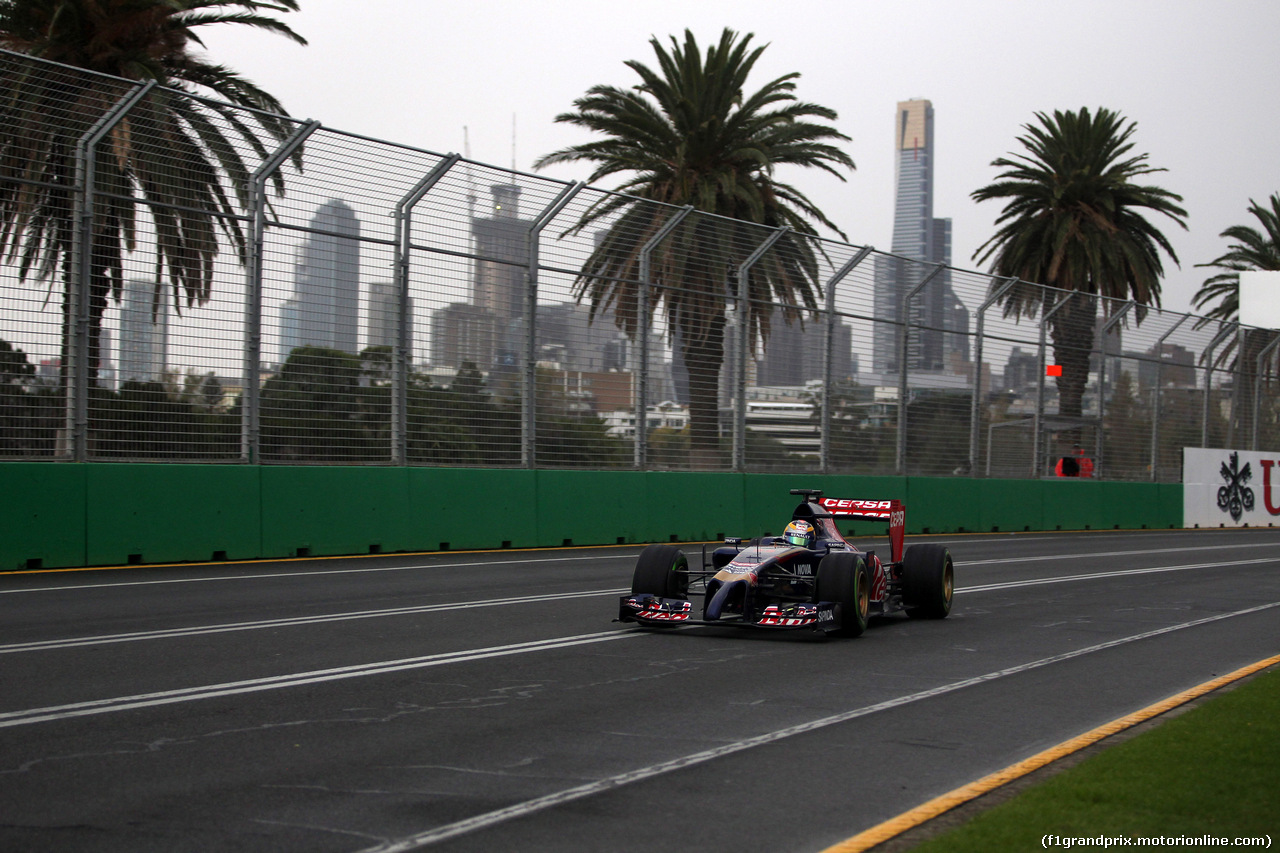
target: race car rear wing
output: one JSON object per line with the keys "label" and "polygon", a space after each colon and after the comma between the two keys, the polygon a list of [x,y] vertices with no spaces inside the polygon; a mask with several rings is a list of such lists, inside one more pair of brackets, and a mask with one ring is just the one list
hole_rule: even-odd
{"label": "race car rear wing", "polygon": [[817,503],[834,516],[885,522],[889,524],[889,531],[891,550],[891,562],[897,562],[902,559],[905,528],[905,507],[900,500],[856,500],[819,497]]}

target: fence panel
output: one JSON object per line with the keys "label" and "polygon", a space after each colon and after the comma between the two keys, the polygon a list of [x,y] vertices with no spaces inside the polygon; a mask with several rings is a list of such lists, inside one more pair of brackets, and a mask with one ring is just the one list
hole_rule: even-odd
{"label": "fence panel", "polygon": [[[3,366],[3,396],[0,400],[0,452],[7,457],[34,459],[75,459],[75,436],[87,439],[89,374],[109,365],[99,365],[104,343],[97,331],[90,337],[90,311],[101,312],[110,285],[99,276],[96,290],[80,286],[80,267],[93,261],[93,233],[80,226],[92,224],[93,204],[84,188],[102,157],[89,158],[84,144],[109,129],[105,120],[142,90],[137,84],[50,63],[38,63],[17,54],[0,51],[0,77],[5,95],[0,107],[0,280],[6,291],[2,312],[4,333],[0,353]],[[85,377],[72,394],[73,378]]]}
{"label": "fence panel", "polygon": [[1073,473],[1118,480],[1177,482],[1184,446],[1276,447],[1280,439],[1277,333],[925,263],[833,240],[780,231],[194,98],[0,51],[0,287],[0,457],[28,459],[754,471],[1034,478]]}

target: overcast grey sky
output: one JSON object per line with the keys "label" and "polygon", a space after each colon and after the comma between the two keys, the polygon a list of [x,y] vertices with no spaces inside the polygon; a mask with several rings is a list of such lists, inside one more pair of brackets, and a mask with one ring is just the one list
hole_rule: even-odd
{"label": "overcast grey sky", "polygon": [[[1164,306],[1189,311],[1191,297],[1209,272],[1194,266],[1211,260],[1227,248],[1219,233],[1230,225],[1248,222],[1247,205],[1280,190],[1280,107],[1280,3],[1275,0],[1095,0],[1051,3],[1016,0],[873,2],[866,0],[651,0],[639,3],[497,0],[445,3],[422,0],[301,0],[302,12],[280,16],[311,42],[308,48],[242,27],[208,28],[204,34],[211,54],[279,96],[291,113],[335,128],[441,152],[463,150],[463,126],[469,127],[472,158],[502,166],[512,165],[512,116],[517,116],[516,167],[527,172],[538,156],[590,137],[552,120],[593,84],[633,85],[637,79],[623,60],[653,61],[648,39],[691,31],[706,45],[728,26],[770,45],[752,77],[756,87],[785,72],[800,71],[797,96],[835,109],[857,168],[845,184],[820,172],[788,174],[857,244],[889,249],[893,209],[892,125],[898,100],[930,98],[936,111],[935,215],[954,219],[953,266],[977,269],[970,255],[992,232],[999,204],[971,202],[969,193],[996,178],[990,161],[1017,148],[1016,137],[1037,111],[1105,106],[1137,122],[1136,149],[1150,154],[1150,164],[1169,169],[1151,180],[1183,196],[1189,215],[1187,233],[1162,216],[1158,224],[1173,241],[1182,267],[1167,263]],[[585,166],[547,171],[554,177],[583,179],[589,170]]]}

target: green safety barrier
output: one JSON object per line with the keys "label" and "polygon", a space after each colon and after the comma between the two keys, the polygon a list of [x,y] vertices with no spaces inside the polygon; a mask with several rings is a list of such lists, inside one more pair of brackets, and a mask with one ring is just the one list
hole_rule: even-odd
{"label": "green safety barrier", "polygon": [[[909,533],[1162,528],[1182,527],[1182,485],[1049,479],[1037,480],[719,473],[316,466],[267,466],[0,462],[4,524],[0,526],[0,570],[383,553],[715,540],[728,536],[780,533],[796,503],[791,488],[816,488],[835,498],[904,500]],[[883,524],[841,521],[842,531],[863,536],[885,532]]]}

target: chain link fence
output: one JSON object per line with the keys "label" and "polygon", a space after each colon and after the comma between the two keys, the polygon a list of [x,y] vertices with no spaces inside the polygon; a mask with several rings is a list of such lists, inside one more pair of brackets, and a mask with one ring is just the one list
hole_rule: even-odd
{"label": "chain link fence", "polygon": [[[1064,472],[1117,480],[1178,481],[1183,446],[1278,447],[1280,426],[1275,393],[1277,337],[1271,332],[927,264],[844,243],[778,231],[374,139],[0,52],[0,305],[0,456],[4,459],[774,471],[1033,478]],[[1045,378],[1054,364],[1078,366],[1063,378]]]}

